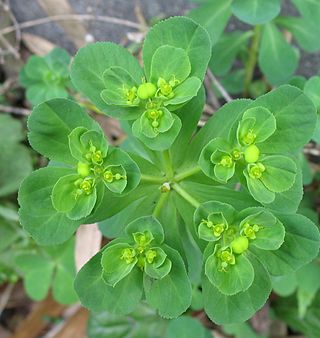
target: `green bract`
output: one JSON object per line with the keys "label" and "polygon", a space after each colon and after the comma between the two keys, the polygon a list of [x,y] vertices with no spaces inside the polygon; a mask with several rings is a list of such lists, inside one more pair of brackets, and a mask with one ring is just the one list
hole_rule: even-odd
{"label": "green bract", "polygon": [[[276,194],[289,190],[293,185],[295,181],[297,169],[295,162],[279,149],[279,154],[273,154],[278,151],[276,147],[272,147],[264,146],[264,142],[268,140],[277,130],[277,124],[275,116],[267,109],[263,107],[254,107],[249,109],[244,112],[239,122],[234,126],[226,139],[218,137],[209,142],[203,149],[200,155],[199,164],[206,175],[222,183],[226,183],[236,174],[241,174],[245,177],[248,189],[252,196],[258,201],[264,204],[268,204],[274,201]],[[267,152],[271,152],[270,156]]]}
{"label": "green bract", "polygon": [[[250,318],[266,301],[271,291],[271,277],[292,273],[308,263],[318,255],[320,241],[318,227],[305,216],[296,214],[303,194],[301,166],[296,154],[312,137],[317,118],[315,106],[300,89],[286,84],[255,100],[246,99],[234,100],[223,106],[199,130],[198,125],[205,103],[204,89],[201,85],[210,56],[211,44],[206,30],[189,18],[175,17],[156,24],[147,34],[143,48],[143,68],[127,50],[110,42],[95,43],[82,48],[74,58],[71,77],[75,87],[103,112],[122,121],[121,126],[128,136],[118,149],[108,144],[100,126],[75,102],[65,99],[50,100],[35,107],[28,121],[30,145],[50,161],[49,166],[36,171],[22,182],[19,194],[21,223],[39,244],[53,245],[67,241],[80,224],[98,222],[101,232],[112,240],[82,267],[75,280],[75,289],[82,304],[94,312],[108,311],[110,318],[115,314],[126,315],[135,310],[141,301],[147,303],[164,318],[175,318],[190,309],[204,310],[214,322],[221,324],[242,322]],[[273,17],[277,11],[275,0],[266,12],[258,10],[256,20]],[[231,1],[220,1],[207,7],[217,9],[231,6]],[[234,11],[243,16],[243,6],[234,0]],[[226,22],[232,10],[225,15]]]}
{"label": "green bract", "polygon": [[[124,237],[113,240],[96,256],[92,260],[100,260],[100,266],[95,263],[95,277],[87,270],[94,265],[89,262],[80,272],[75,282],[75,286],[80,298],[86,306],[96,311],[100,305],[94,302],[93,294],[90,289],[94,284],[88,285],[89,289],[84,288],[83,282],[90,276],[94,278],[94,283],[104,289],[94,291],[97,293],[112,294],[112,297],[103,299],[103,307],[112,312],[129,313],[136,307],[144,293],[147,302],[158,310],[161,315],[168,318],[176,317],[182,313],[191,305],[191,286],[181,257],[179,253],[164,243],[164,232],[160,223],[153,216],[148,216],[137,219],[126,226]],[[122,294],[126,294],[128,290],[132,290],[130,297],[116,299]]]}
{"label": "green bract", "polygon": [[[136,187],[140,179],[140,170],[128,154],[119,149],[110,147],[99,125],[89,118],[80,107],[74,102],[62,99],[55,99],[39,105],[35,108],[28,124],[30,130],[29,139],[34,148],[52,160],[63,162],[58,167],[54,163],[47,168],[41,169],[25,180],[21,187],[19,196],[22,207],[20,213],[21,221],[38,241],[45,244],[48,242],[57,243],[61,242],[60,235],[50,239],[51,228],[58,226],[63,219],[61,226],[65,229],[65,235],[71,236],[75,228],[87,217],[94,214],[103,198],[111,199],[114,194],[126,194]],[[32,215],[24,211],[24,205],[34,204],[35,209],[39,197],[44,206],[40,209],[45,218],[45,222],[39,217],[32,221]],[[47,234],[39,234],[39,227],[47,228]],[[51,124],[46,122],[51,118]],[[67,116],[61,112],[68,112]],[[40,184],[38,192],[36,187]],[[46,190],[42,189],[46,185]]]}
{"label": "green bract", "polygon": [[[135,120],[132,126],[133,134],[151,149],[160,150],[169,148],[176,138],[181,128],[180,118],[172,112],[186,103],[196,96],[201,86],[205,68],[209,60],[211,44],[206,31],[190,19],[184,18],[172,18],[155,26],[149,33],[146,38],[143,51],[144,71],[134,57],[125,49],[110,43],[98,43],[84,47],[79,51],[74,60],[71,75],[75,86],[92,100],[101,110],[107,114],[120,119]],[[157,45],[157,40],[153,39],[154,34],[166,34],[169,25],[174,25],[178,19],[179,24],[176,29],[183,26],[185,41],[179,36],[172,36]],[[194,46],[193,38],[201,39],[203,44]],[[94,57],[96,63],[91,62]],[[100,67],[95,67],[98,62]]]}
{"label": "green bract", "polygon": [[68,53],[64,49],[58,48],[54,48],[50,53],[43,57],[37,56],[31,56],[24,68],[20,71],[19,78],[20,82],[26,89],[26,97],[34,106],[44,101],[55,98],[66,98],[69,96],[68,92],[68,88],[70,85],[69,71],[70,57]]}

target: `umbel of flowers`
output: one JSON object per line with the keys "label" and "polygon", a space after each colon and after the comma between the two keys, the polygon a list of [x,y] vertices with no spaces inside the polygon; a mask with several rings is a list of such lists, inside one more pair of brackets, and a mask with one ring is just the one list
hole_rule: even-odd
{"label": "umbel of flowers", "polygon": [[297,167],[295,163],[287,154],[277,153],[277,149],[273,146],[265,146],[264,142],[270,138],[275,132],[277,127],[276,119],[272,113],[267,109],[263,107],[256,107],[248,109],[244,112],[241,119],[230,132],[228,139],[216,138],[210,141],[203,149],[200,156],[199,163],[201,168],[206,175],[221,183],[226,183],[236,174],[242,183],[244,176],[248,189],[252,196],[258,201],[265,204],[273,202],[277,193],[283,192],[289,190],[295,182]]}

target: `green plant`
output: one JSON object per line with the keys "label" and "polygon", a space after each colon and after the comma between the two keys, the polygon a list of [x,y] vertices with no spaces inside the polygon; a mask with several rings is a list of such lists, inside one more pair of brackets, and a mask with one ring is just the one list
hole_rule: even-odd
{"label": "green plant", "polygon": [[14,119],[8,115],[0,115],[0,198],[11,194],[17,191],[22,180],[32,172],[32,161],[30,151],[25,145],[21,144],[25,137],[23,132],[22,125],[18,120]]}
{"label": "green plant", "polygon": [[37,56],[31,56],[25,66],[21,70],[19,76],[19,80],[22,86],[26,88],[26,96],[33,106],[42,102],[50,99],[59,97],[62,98],[66,98],[69,96],[68,89],[70,86],[69,70],[70,58],[69,54],[64,49],[58,48],[54,48],[50,53],[43,57]]}
{"label": "green plant", "polygon": [[129,136],[122,149],[109,146],[99,125],[75,102],[61,98],[47,101],[35,107],[29,119],[29,140],[33,148],[51,160],[49,166],[35,171],[22,183],[19,193],[21,223],[39,244],[56,245],[69,239],[80,224],[100,221],[103,234],[113,239],[80,270],[75,281],[75,289],[83,305],[96,312],[107,311],[112,314],[126,315],[134,310],[143,299],[164,318],[176,318],[189,309],[204,309],[212,321],[221,324],[239,323],[248,319],[267,301],[272,288],[270,277],[285,275],[299,269],[317,256],[320,244],[319,231],[313,222],[297,212],[303,194],[301,166],[297,156],[299,150],[312,136],[317,117],[314,105],[300,89],[286,84],[253,101],[248,99],[236,100],[224,105],[199,131],[197,125],[202,113],[205,100],[204,91],[201,85],[211,53],[210,37],[204,29],[189,18],[175,17],[156,24],[146,36],[143,48],[144,69],[127,50],[112,43],[95,43],[82,48],[75,57],[71,69],[71,78],[74,86],[105,114],[118,118]]}
{"label": "green plant", "polygon": [[[320,5],[317,1],[291,0],[292,4],[300,16],[283,16],[281,10],[284,0],[272,0],[268,1],[260,0],[217,0],[209,1],[202,1],[199,7],[190,11],[189,16],[204,26],[210,34],[213,44],[212,56],[210,67],[214,74],[221,77],[222,84],[233,94],[243,93],[255,97],[267,91],[269,85],[279,85],[288,82],[298,68],[300,56],[300,51],[296,48],[294,43],[307,52],[311,53],[320,50],[319,33],[319,27],[316,23],[320,13]],[[242,31],[224,32],[226,26],[232,16],[251,26]],[[255,76],[256,65],[264,77]],[[283,32],[290,32],[289,36]],[[292,44],[292,37],[295,42]]]}

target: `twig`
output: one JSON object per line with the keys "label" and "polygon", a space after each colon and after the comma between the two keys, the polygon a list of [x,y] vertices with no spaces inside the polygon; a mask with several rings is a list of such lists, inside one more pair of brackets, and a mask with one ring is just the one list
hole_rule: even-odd
{"label": "twig", "polygon": [[[23,22],[18,25],[20,30],[31,27],[48,23],[55,21],[76,20],[76,21],[89,20],[87,21],[93,20],[111,23],[114,24],[126,26],[132,28],[144,31],[148,28],[146,26],[138,23],[123,19],[107,16],[103,16],[87,14],[63,14],[61,15],[56,15]],[[12,32],[16,30],[16,26],[10,26],[0,30],[0,34],[4,35]]]}
{"label": "twig", "polygon": [[12,46],[2,34],[0,34],[0,39],[3,45],[7,47],[9,52],[14,55],[15,58],[18,59],[20,58],[19,49],[20,44],[21,40],[21,31],[19,27],[19,25],[16,18],[11,11],[9,2],[5,1],[7,2],[1,2],[0,4],[3,9],[3,10],[7,12],[13,24],[14,29],[16,36],[15,47]]}
{"label": "twig", "polygon": [[316,148],[304,148],[303,150],[304,154],[312,155],[313,156],[318,156],[319,158],[320,154],[320,150]]}
{"label": "twig", "polygon": [[207,73],[208,77],[217,88],[218,89],[225,100],[227,102],[229,102],[233,100],[232,98],[221,84],[213,74],[209,68],[207,71]]}
{"label": "twig", "polygon": [[[0,41],[7,50],[10,53],[8,54],[12,54],[15,58],[15,59],[19,59],[20,57],[19,53],[18,52],[9,42],[4,36],[0,34]],[[1,47],[0,49],[1,51]]]}
{"label": "twig", "polygon": [[1,296],[0,301],[0,318],[2,314],[2,313],[6,306],[9,300],[15,285],[16,284],[11,284],[8,284]]}
{"label": "twig", "polygon": [[68,319],[69,319],[73,316],[81,309],[81,305],[80,304],[76,304],[69,307],[64,311],[63,316],[64,320],[59,323],[53,327],[50,331],[43,336],[43,338],[52,338],[56,337],[59,332],[61,332],[67,323]]}
{"label": "twig", "polygon": [[11,77],[7,79],[6,79],[4,83],[0,86],[0,95],[4,95],[8,90],[10,90],[13,85],[16,84],[17,80],[17,77]]}
{"label": "twig", "polygon": [[0,112],[11,113],[19,115],[27,116],[31,114],[31,110],[23,108],[8,106],[4,105],[0,105]]}

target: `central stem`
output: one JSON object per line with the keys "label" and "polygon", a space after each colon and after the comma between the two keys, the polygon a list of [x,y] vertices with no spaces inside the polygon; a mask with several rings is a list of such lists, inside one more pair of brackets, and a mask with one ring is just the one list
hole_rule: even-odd
{"label": "central stem", "polygon": [[200,206],[200,202],[194,198],[186,191],[177,183],[173,183],[175,184],[172,184],[172,188],[183,198],[194,207],[197,208]]}
{"label": "central stem", "polygon": [[249,89],[251,82],[252,81],[257,60],[257,56],[260,42],[261,32],[261,27],[260,25],[256,25],[253,32],[253,36],[251,46],[249,52],[249,56],[248,60],[246,64],[245,71],[244,92],[244,97],[248,97],[249,93]]}
{"label": "central stem", "polygon": [[163,154],[163,158],[165,169],[166,174],[168,179],[172,179],[174,175],[174,173],[172,165],[170,153],[169,149],[165,150],[164,150],[162,154]]}
{"label": "central stem", "polygon": [[166,201],[169,196],[169,195],[168,191],[167,193],[161,193],[160,197],[155,207],[152,215],[157,218],[158,217],[159,217],[161,211]]}

